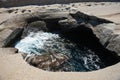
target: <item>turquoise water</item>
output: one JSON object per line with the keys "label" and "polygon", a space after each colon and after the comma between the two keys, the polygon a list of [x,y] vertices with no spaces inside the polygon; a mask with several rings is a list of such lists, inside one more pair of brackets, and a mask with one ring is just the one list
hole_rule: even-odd
{"label": "turquoise water", "polygon": [[97,70],[104,66],[98,56],[93,52],[89,49],[88,49],[85,47],[77,47],[77,45],[73,43],[72,43],[68,40],[64,39],[59,36],[59,34],[44,32],[36,32],[38,33],[31,32],[28,36],[21,40],[16,43],[15,48],[16,48],[21,52],[27,53],[29,56],[34,54],[41,55],[45,53],[50,51],[51,52],[56,53],[63,54],[69,57],[69,60],[65,63],[62,65],[62,67],[61,71],[86,71]]}

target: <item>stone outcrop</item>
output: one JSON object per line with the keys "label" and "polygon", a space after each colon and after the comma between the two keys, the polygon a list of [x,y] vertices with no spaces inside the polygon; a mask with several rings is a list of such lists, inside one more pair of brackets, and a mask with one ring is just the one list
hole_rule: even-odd
{"label": "stone outcrop", "polygon": [[[2,44],[1,48],[2,47],[8,47],[13,46],[13,45],[16,41],[21,39],[28,35],[30,31],[35,31],[33,32],[42,31],[48,31],[50,32],[55,31],[59,31],[62,33],[62,37],[66,38],[74,42],[79,45],[85,46],[91,49],[96,52],[96,53],[103,61],[106,65],[107,66],[109,66],[119,62],[120,58],[119,59],[120,51],[120,47],[119,45],[120,39],[119,35],[114,34],[114,29],[115,25],[113,22],[103,19],[94,16],[90,16],[85,14],[81,12],[73,13],[75,12],[63,12],[55,10],[52,11],[48,10],[44,10],[44,12],[42,12],[38,11],[27,14],[26,13],[15,16],[14,17],[9,19],[4,22],[0,23],[0,31],[1,29],[0,36],[0,44]],[[49,65],[52,71],[53,69],[53,67],[57,67],[67,60],[67,59],[64,55],[50,54],[52,55],[43,55],[39,56],[39,55],[33,57],[29,57],[27,60],[30,64],[43,69],[48,69],[48,67]],[[53,56],[55,60],[55,62],[50,62],[50,64],[48,64],[51,59],[51,57],[49,56]],[[5,36],[3,35],[5,30],[7,30],[7,34]],[[54,63],[55,63],[54,66],[52,66],[50,65]],[[58,62],[59,64],[59,65],[57,64]]]}

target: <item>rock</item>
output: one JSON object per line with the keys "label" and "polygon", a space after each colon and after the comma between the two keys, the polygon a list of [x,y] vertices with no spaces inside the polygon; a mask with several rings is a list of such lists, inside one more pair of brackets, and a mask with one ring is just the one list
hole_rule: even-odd
{"label": "rock", "polygon": [[106,23],[113,23],[113,22],[105,19],[99,18],[95,16],[91,16],[83,13],[81,12],[77,12],[75,13],[71,13],[70,15],[75,19],[76,19],[79,24],[82,23],[86,23],[87,24],[88,23],[94,26],[99,24]]}
{"label": "rock", "polygon": [[[16,28],[21,28],[24,27],[28,24],[26,21],[25,17],[28,17],[27,15],[20,14],[20,15],[15,15],[15,16],[10,17],[10,18],[5,21],[4,22],[0,23],[0,29],[6,29],[7,28],[7,29],[15,30]],[[26,16],[24,17],[24,16]],[[29,15],[29,14],[28,14]]]}
{"label": "rock", "polygon": [[93,31],[96,36],[97,36],[100,41],[101,44],[107,49],[114,52],[113,55],[113,56],[117,55],[115,56],[120,56],[120,49],[119,51],[120,47],[119,45],[120,39],[119,35],[115,34],[114,35],[114,30],[116,29],[113,29],[117,26],[113,23],[105,24],[106,23],[102,24],[101,24],[95,27]]}
{"label": "rock", "polygon": [[23,33],[23,28],[19,28],[15,29],[10,35],[9,33],[9,36],[5,39],[3,47],[9,47],[14,45],[16,41],[20,39],[21,37],[22,31]]}
{"label": "rock", "polygon": [[35,16],[39,17],[39,19],[45,21],[46,23],[46,25],[49,31],[55,31],[60,30],[60,24],[59,26],[58,21],[62,20],[67,19],[67,18],[69,14],[68,12],[51,12],[47,11],[49,12],[40,13],[39,15],[35,14]]}
{"label": "rock", "polygon": [[114,29],[116,26],[116,25],[112,23],[107,24],[103,23],[105,24],[101,24],[95,27],[93,31],[94,33],[99,39],[102,45],[104,45],[106,48],[107,44],[106,43],[110,40],[113,35]]}
{"label": "rock", "polygon": [[48,31],[47,26],[46,28],[46,23],[43,21],[36,21],[31,23],[26,27],[25,27],[23,32],[22,37],[23,38],[30,34],[30,32],[35,32],[42,31],[46,31],[44,32]]}
{"label": "rock", "polygon": [[117,36],[113,38],[110,40],[109,41],[108,46],[107,44],[106,48],[117,53],[118,56],[120,56],[120,43],[119,45],[120,41],[120,35],[118,36],[117,34]]}
{"label": "rock", "polygon": [[0,32],[0,47],[1,47],[5,44],[3,44],[5,40],[12,32],[13,31],[9,29],[5,29],[1,31]]}
{"label": "rock", "polygon": [[[43,12],[36,12],[38,11],[31,13],[32,16],[40,19],[41,20],[59,20],[66,19],[68,17],[69,13],[68,12],[64,12],[58,11],[59,12],[54,12],[54,10],[51,11],[49,9],[43,10]],[[56,9],[55,8],[55,10],[56,10]],[[29,19],[29,18],[28,17],[28,19]]]}
{"label": "rock", "polygon": [[[51,12],[53,11],[50,12],[49,10],[46,10],[42,12],[35,11],[31,13],[28,13],[18,14],[14,16],[13,16],[5,21],[1,23],[0,24],[0,29],[3,28],[12,28],[13,29],[14,27],[14,30],[17,26],[17,28],[21,27],[25,27],[30,23],[36,21],[42,20],[43,21],[49,21],[53,20],[54,21],[58,21],[64,19],[66,19],[68,17],[69,13],[67,12],[53,12],[55,11]],[[10,24],[12,25],[9,25]]]}
{"label": "rock", "polygon": [[61,65],[68,60],[68,57],[62,54],[53,53],[51,54],[47,54],[39,55],[31,56],[27,57],[26,61],[30,64],[41,69],[46,70],[52,71],[56,71],[56,68],[57,70],[60,66]]}
{"label": "rock", "polygon": [[77,21],[75,19],[71,18],[70,19],[68,18],[69,19],[61,20],[58,22],[61,27],[59,28],[63,31],[64,31],[71,28],[76,27],[78,26]]}

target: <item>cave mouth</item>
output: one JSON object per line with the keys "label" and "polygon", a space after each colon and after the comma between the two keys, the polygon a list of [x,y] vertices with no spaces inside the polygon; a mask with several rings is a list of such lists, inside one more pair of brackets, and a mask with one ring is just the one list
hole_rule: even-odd
{"label": "cave mouth", "polygon": [[29,23],[27,26],[21,29],[21,28],[16,29],[8,38],[6,42],[4,47],[13,47],[18,49],[18,51],[23,53],[22,55],[25,61],[31,65],[38,68],[48,71],[58,72],[56,71],[65,72],[72,72],[70,71],[77,72],[85,72],[97,70],[110,66],[119,62],[118,56],[115,55],[114,52],[112,52],[105,48],[104,47],[99,41],[99,40],[93,32],[91,28],[86,24],[84,24],[76,25],[75,27],[63,26],[59,25],[58,21],[54,21],[50,20],[51,21],[37,21]]}

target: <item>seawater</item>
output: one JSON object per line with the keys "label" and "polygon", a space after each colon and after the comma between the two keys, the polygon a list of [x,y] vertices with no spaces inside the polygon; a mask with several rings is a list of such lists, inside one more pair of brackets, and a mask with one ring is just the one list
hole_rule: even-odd
{"label": "seawater", "polygon": [[42,55],[42,54],[51,52],[56,53],[63,54],[69,57],[69,60],[65,63],[62,66],[65,71],[86,71],[97,70],[104,66],[103,64],[97,55],[95,55],[95,53],[89,49],[85,47],[79,47],[74,43],[73,43],[70,41],[60,37],[59,34],[46,32],[36,32],[38,33],[31,32],[28,36],[23,39],[22,39],[15,44],[15,48],[16,48],[21,52],[27,53],[29,56],[32,55],[36,54],[37,55]]}

